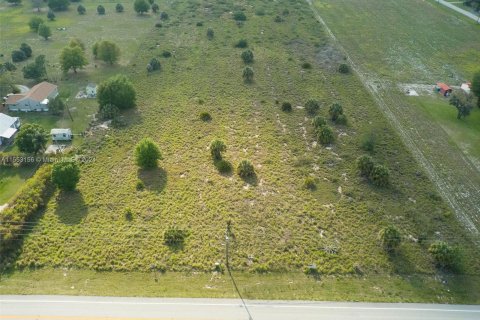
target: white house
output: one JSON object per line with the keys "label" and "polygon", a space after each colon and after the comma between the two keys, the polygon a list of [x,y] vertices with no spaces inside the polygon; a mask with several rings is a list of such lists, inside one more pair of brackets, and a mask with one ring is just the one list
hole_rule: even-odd
{"label": "white house", "polygon": [[46,82],[41,82],[30,89],[28,92],[19,94],[11,94],[7,96],[5,103],[7,107],[10,111],[48,111],[48,103],[53,99],[58,96],[58,89],[56,85]]}
{"label": "white house", "polygon": [[52,138],[53,141],[68,141],[72,140],[73,136],[71,129],[62,129],[59,128],[55,129],[51,129],[50,134]]}
{"label": "white house", "polygon": [[20,119],[17,117],[11,117],[5,114],[1,113],[0,114],[0,146],[3,145],[8,144],[13,138],[17,132],[20,126]]}
{"label": "white house", "polygon": [[96,97],[97,91],[97,85],[93,83],[89,83],[86,87],[86,94],[89,98],[93,98]]}

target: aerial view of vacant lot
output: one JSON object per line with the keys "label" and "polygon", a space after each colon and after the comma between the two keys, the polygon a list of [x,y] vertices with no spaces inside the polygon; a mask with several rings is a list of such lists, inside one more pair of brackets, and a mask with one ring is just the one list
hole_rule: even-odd
{"label": "aerial view of vacant lot", "polygon": [[[26,1],[0,1],[0,87],[4,102],[0,110],[6,120],[19,118],[18,133],[0,144],[0,294],[48,294],[191,297],[244,297],[252,299],[346,300],[480,304],[480,111],[477,100],[480,93],[480,24],[431,0],[345,0],[243,0],[119,1]],[[21,110],[46,88],[54,88],[37,102],[42,111]]]}

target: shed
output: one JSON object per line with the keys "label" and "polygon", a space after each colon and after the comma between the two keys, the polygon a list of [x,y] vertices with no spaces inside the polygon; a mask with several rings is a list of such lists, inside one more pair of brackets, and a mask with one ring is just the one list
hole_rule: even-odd
{"label": "shed", "polygon": [[50,133],[51,136],[53,141],[68,141],[72,140],[73,136],[71,129],[65,129],[57,128],[51,130]]}
{"label": "shed", "polygon": [[442,94],[443,96],[448,97],[452,92],[452,88],[447,85],[448,84],[442,83],[437,83],[436,86],[436,91]]}
{"label": "shed", "polygon": [[461,89],[465,91],[468,95],[470,93],[471,89],[471,83],[469,82],[465,83],[464,82],[461,86]]}

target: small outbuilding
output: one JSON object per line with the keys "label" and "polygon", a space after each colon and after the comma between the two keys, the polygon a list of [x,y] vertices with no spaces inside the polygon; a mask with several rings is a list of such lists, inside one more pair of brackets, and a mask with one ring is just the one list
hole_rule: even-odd
{"label": "small outbuilding", "polygon": [[461,86],[461,89],[465,91],[468,95],[471,91],[471,84],[470,82],[466,82],[465,84],[464,82]]}
{"label": "small outbuilding", "polygon": [[450,95],[452,92],[452,88],[447,85],[448,84],[442,83],[437,83],[435,89],[435,90],[441,94],[446,97],[450,96]]}
{"label": "small outbuilding", "polygon": [[87,97],[91,98],[95,98],[97,93],[97,85],[93,83],[89,83],[86,87],[86,93]]}
{"label": "small outbuilding", "polygon": [[73,135],[71,129],[67,129],[55,128],[57,129],[52,129],[50,132],[51,137],[53,141],[70,141],[73,139]]}

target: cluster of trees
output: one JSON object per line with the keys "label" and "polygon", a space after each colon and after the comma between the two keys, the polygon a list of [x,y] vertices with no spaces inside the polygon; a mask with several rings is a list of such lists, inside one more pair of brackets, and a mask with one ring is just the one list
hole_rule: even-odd
{"label": "cluster of trees", "polygon": [[28,23],[31,30],[37,33],[46,40],[52,35],[52,34],[51,30],[49,26],[45,24],[43,19],[37,16],[35,16],[30,19],[29,23]]}
{"label": "cluster of trees", "polygon": [[[216,139],[211,142],[210,147],[210,151],[213,161],[214,159],[214,164],[220,173],[228,173],[232,171],[232,165],[227,161],[223,159],[223,154],[227,149],[226,144],[222,140]],[[253,164],[247,160],[241,160],[237,167],[237,173],[241,178],[246,179],[250,178],[255,176],[255,172]]]}
{"label": "cluster of trees", "polygon": [[148,64],[147,65],[147,72],[151,72],[162,69],[161,68],[161,65],[159,60],[156,58],[152,58]]}
{"label": "cluster of trees", "polygon": [[32,48],[27,44],[26,43],[22,43],[19,49],[17,50],[12,51],[11,56],[13,62],[20,62],[25,60],[32,56],[33,50],[32,52]]}
{"label": "cluster of trees", "polygon": [[104,40],[95,43],[92,48],[92,51],[95,59],[99,59],[112,65],[117,62],[120,56],[120,50],[118,46],[114,43],[110,41],[106,40]]}
{"label": "cluster of trees", "polygon": [[367,155],[363,155],[357,159],[357,166],[360,173],[363,177],[365,177],[375,185],[379,187],[384,187],[389,185],[390,181],[390,173],[387,167],[383,165],[374,162],[372,158]]}
{"label": "cluster of trees", "polygon": [[331,119],[334,123],[344,125],[347,123],[347,119],[343,112],[343,107],[339,103],[335,103],[333,104],[332,104],[329,110],[329,114],[331,118]]}
{"label": "cluster of trees", "polygon": [[24,78],[28,79],[32,79],[37,81],[47,76],[45,55],[40,55],[36,57],[34,62],[26,65],[22,68]]}
{"label": "cluster of trees", "polygon": [[326,121],[323,117],[319,116],[317,116],[313,118],[312,123],[316,136],[318,140],[322,145],[326,145],[330,144],[334,142],[335,138],[333,130],[330,126],[328,126]]}

